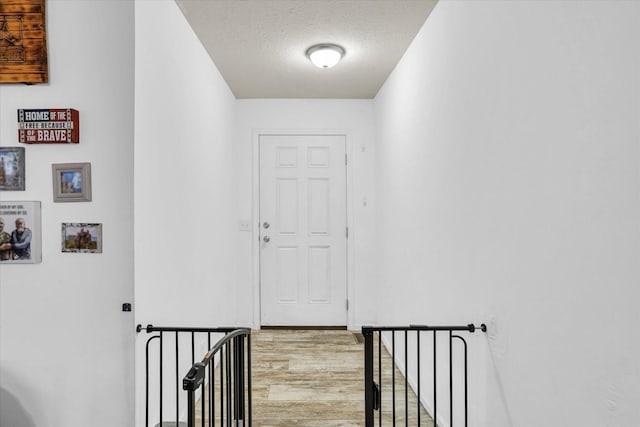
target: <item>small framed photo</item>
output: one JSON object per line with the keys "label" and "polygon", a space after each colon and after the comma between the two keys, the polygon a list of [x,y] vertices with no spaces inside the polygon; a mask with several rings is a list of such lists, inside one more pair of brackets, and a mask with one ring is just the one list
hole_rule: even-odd
{"label": "small framed photo", "polygon": [[42,259],[41,226],[41,205],[40,201],[0,201],[0,265],[5,264],[29,264],[40,263]]}
{"label": "small framed photo", "polygon": [[0,147],[0,191],[25,191],[25,151],[24,147]]}
{"label": "small framed photo", "polygon": [[62,223],[62,252],[81,253],[102,253],[102,224],[94,223]]}
{"label": "small framed photo", "polygon": [[91,163],[68,163],[64,164],[52,164],[53,178],[53,194],[54,202],[84,202],[91,201]]}

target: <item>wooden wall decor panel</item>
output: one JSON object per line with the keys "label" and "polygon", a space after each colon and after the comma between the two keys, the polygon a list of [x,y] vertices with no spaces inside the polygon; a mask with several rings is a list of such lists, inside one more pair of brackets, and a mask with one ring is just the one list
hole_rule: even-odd
{"label": "wooden wall decor panel", "polygon": [[0,83],[48,83],[48,70],[46,36],[45,0],[0,0]]}

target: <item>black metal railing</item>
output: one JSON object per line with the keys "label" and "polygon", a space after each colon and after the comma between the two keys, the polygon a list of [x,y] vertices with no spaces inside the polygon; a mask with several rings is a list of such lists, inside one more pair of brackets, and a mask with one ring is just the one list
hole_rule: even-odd
{"label": "black metal railing", "polygon": [[[176,426],[185,425],[180,419],[181,409],[188,408],[188,398],[182,390],[182,377],[200,358],[205,352],[209,355],[213,343],[238,331],[238,328],[226,327],[209,328],[167,327],[148,326],[137,325],[137,332],[145,331],[149,334],[154,334],[146,340],[145,357],[145,427],[151,427],[151,411],[154,411],[153,419],[153,426]],[[248,334],[250,330],[240,329]],[[250,364],[246,364],[247,368],[250,372]],[[251,345],[246,346],[248,353]],[[246,377],[250,380],[250,374]]]}
{"label": "black metal railing", "polygon": [[[243,427],[252,425],[251,372],[251,352],[250,329],[237,329],[219,340],[208,352],[200,362],[194,364],[183,380],[183,388],[187,393],[187,427],[196,427],[196,425],[212,427],[219,423],[219,427]],[[200,412],[197,411],[197,393],[200,389]],[[208,379],[208,387],[205,391],[205,383]],[[220,409],[216,413],[216,405]],[[196,423],[199,415],[200,423]]]}
{"label": "black metal railing", "polygon": [[[449,427],[454,427],[454,403],[461,406],[460,417],[464,416],[464,426],[468,427],[468,384],[467,341],[461,336],[453,332],[464,332],[473,333],[479,329],[486,333],[485,323],[478,327],[470,324],[466,326],[423,326],[413,325],[406,327],[362,327],[362,333],[364,337],[365,427],[389,425],[395,426],[398,420],[400,425],[430,425],[437,427],[438,421],[438,396],[438,373],[448,375],[448,419],[447,423]],[[463,391],[454,397],[454,355],[455,349],[453,344],[456,339],[462,344],[463,372],[457,374],[462,376],[464,382]],[[442,334],[448,343],[444,344],[445,354],[448,358],[448,368],[438,367],[439,349],[438,343],[442,344]],[[431,406],[423,404],[423,386],[425,380],[431,383],[430,396]],[[423,379],[425,369],[421,369],[422,361],[432,358],[432,368],[430,378]],[[401,372],[396,375],[396,363],[404,358],[404,376]],[[414,352],[412,357],[414,370],[410,370],[409,354],[413,348]],[[390,399],[383,399],[384,389],[392,394]],[[383,335],[387,340],[386,347],[391,349],[383,351]],[[404,343],[397,349],[396,336]],[[399,400],[396,392],[399,387],[402,395]],[[410,392],[409,376],[414,380]],[[374,342],[377,338],[377,352],[374,352]],[[410,402],[416,406],[409,413]],[[427,340],[420,341],[426,334]],[[378,414],[376,424],[375,410]],[[383,363],[386,357],[389,361]],[[383,409],[383,401],[386,405]],[[375,379],[377,372],[377,383]]]}

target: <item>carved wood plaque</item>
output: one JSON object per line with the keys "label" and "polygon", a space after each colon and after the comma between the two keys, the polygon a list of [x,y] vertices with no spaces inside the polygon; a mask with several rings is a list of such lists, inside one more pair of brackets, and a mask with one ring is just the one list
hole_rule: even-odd
{"label": "carved wood plaque", "polygon": [[0,0],[0,83],[48,83],[48,71],[46,37],[45,16],[45,0]]}

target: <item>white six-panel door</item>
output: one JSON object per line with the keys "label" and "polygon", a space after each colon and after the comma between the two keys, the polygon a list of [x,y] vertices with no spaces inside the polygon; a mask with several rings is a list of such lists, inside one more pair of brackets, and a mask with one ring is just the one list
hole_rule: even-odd
{"label": "white six-panel door", "polygon": [[341,326],[347,324],[347,268],[345,135],[259,135],[260,163],[260,296],[261,324],[267,326]]}

